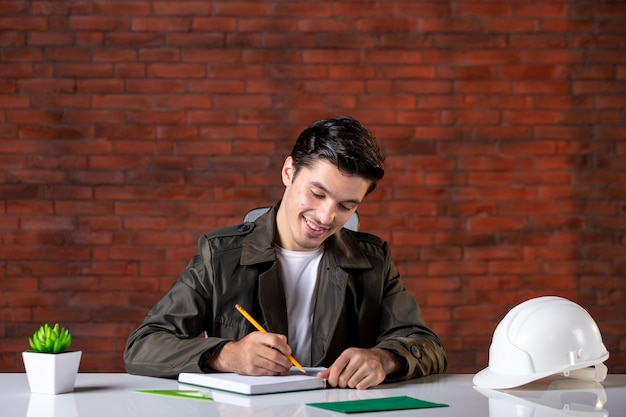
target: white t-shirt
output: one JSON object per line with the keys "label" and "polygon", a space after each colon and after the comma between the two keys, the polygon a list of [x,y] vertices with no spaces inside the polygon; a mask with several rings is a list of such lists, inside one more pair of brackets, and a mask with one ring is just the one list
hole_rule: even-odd
{"label": "white t-shirt", "polygon": [[283,284],[286,300],[288,323],[288,342],[292,350],[292,355],[304,366],[311,366],[311,349],[312,325],[315,303],[315,292],[318,273],[318,267],[324,251],[323,246],[314,251],[292,251],[276,246],[277,257],[281,267]]}

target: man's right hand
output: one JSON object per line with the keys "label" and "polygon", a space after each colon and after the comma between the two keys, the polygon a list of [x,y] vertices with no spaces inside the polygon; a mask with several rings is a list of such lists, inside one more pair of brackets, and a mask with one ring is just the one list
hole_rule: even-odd
{"label": "man's right hand", "polygon": [[291,354],[291,349],[287,343],[286,336],[273,333],[264,333],[256,331],[237,341],[228,342],[211,358],[206,362],[209,368],[222,372],[232,372],[243,375],[279,375],[285,373],[291,368],[292,364],[286,355]]}

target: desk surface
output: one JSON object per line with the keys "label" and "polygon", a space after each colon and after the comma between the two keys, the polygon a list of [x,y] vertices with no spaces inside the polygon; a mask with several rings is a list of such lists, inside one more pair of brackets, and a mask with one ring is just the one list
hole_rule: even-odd
{"label": "desk surface", "polygon": [[450,407],[402,411],[358,414],[363,417],[417,416],[454,417],[568,416],[587,417],[626,417],[626,375],[609,375],[602,384],[558,377],[553,377],[530,384],[521,388],[503,391],[480,391],[473,387],[471,375],[439,375],[396,384],[388,384],[362,391],[347,389],[331,389],[282,394],[271,394],[259,396],[245,396],[212,391],[214,401],[206,401],[142,394],[134,390],[183,389],[197,389],[171,380],[136,376],[125,374],[94,374],[82,373],[78,375],[74,393],[52,395],[30,394],[26,374],[0,374],[0,414],[4,417],[135,417],[210,416],[241,417],[252,416],[311,417],[346,416],[348,415],[303,405],[311,402],[341,401],[406,395],[428,401],[448,404]]}

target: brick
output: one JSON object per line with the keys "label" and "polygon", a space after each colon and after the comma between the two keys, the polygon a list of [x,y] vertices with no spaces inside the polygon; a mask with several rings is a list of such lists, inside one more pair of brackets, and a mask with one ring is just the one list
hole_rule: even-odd
{"label": "brick", "polygon": [[458,93],[465,94],[479,93],[506,94],[511,93],[512,91],[511,83],[506,81],[478,80],[466,80],[464,81],[459,81],[454,83],[454,91]]}
{"label": "brick", "polygon": [[205,66],[200,64],[149,64],[147,67],[147,75],[152,78],[200,78],[206,75]]}
{"label": "brick", "polygon": [[137,32],[187,32],[191,30],[191,18],[187,17],[133,17],[130,23],[130,30]]}
{"label": "brick", "polygon": [[512,14],[516,16],[547,18],[567,18],[571,10],[569,5],[563,4],[514,4]]}
{"label": "brick", "polygon": [[22,17],[0,17],[0,30],[12,30],[16,28],[27,31],[45,31],[47,28],[47,18],[40,16],[26,16]]}
{"label": "brick", "polygon": [[269,15],[270,7],[268,4],[253,3],[241,1],[222,1],[215,4],[213,10],[214,14],[220,16],[231,16],[244,17]]}
{"label": "brick", "polygon": [[553,32],[588,32],[593,30],[593,23],[588,21],[580,20],[556,19],[544,19],[539,22],[539,26],[541,31]]}
{"label": "brick", "polygon": [[45,107],[43,108],[56,107],[66,107],[70,108],[74,107],[83,108],[90,106],[90,97],[81,95],[73,95],[61,94],[65,92],[61,92],[56,95],[54,91],[48,95],[34,95],[31,99],[31,106],[34,108],[38,108]]}
{"label": "brick", "polygon": [[75,37],[75,44],[78,46],[98,46],[103,45],[103,32],[78,32]]}
{"label": "brick", "polygon": [[0,41],[3,45],[10,46],[24,45],[26,43],[25,39],[26,39],[25,33],[21,32],[5,30],[5,31],[0,32]]}
{"label": "brick", "polygon": [[137,57],[136,51],[131,49],[120,49],[112,50],[104,48],[100,49],[93,49],[92,54],[92,60],[95,62],[129,62],[136,61]]}
{"label": "brick", "polygon": [[75,214],[98,215],[106,215],[112,213],[112,206],[110,203],[94,201],[83,202],[75,201],[57,201],[55,204],[55,212],[59,214]]}
{"label": "brick", "polygon": [[617,51],[589,51],[588,55],[588,59],[590,63],[595,64],[614,64],[618,63],[623,65],[626,61],[626,57],[625,57]]}
{"label": "brick", "polygon": [[34,14],[62,14],[69,13],[88,14],[91,6],[89,2],[83,1],[78,1],[69,3],[52,1],[40,1],[32,4],[32,10]]}
{"label": "brick", "polygon": [[7,121],[14,123],[53,123],[62,121],[64,116],[62,111],[54,111],[32,110],[9,110],[7,113]]}
{"label": "brick", "polygon": [[81,216],[80,224],[80,228],[94,231],[109,230],[119,230],[122,226],[122,221],[118,218],[114,218],[103,216]]}
{"label": "brick", "polygon": [[179,62],[181,59],[181,54],[179,50],[175,48],[141,48],[136,56],[138,61],[151,62]]}
{"label": "brick", "polygon": [[43,183],[61,183],[63,180],[63,173],[50,170],[15,170],[10,173],[9,174],[8,178],[11,182],[20,183],[42,184]]}
{"label": "brick", "polygon": [[531,33],[535,31],[536,25],[535,20],[527,18],[525,19],[517,18],[513,19],[501,18],[496,19],[481,19],[477,25],[477,29],[482,32],[499,33]]}
{"label": "brick", "polygon": [[322,18],[310,19],[303,18],[305,19],[298,19],[296,23],[298,32],[304,33],[309,32],[317,33],[324,32],[333,32],[340,33],[348,31],[355,31],[357,23],[353,21],[332,19],[333,18],[326,19]]}
{"label": "brick", "polygon": [[534,262],[529,260],[517,261],[509,261],[498,260],[489,262],[489,272],[495,274],[510,274],[531,275],[540,274],[543,270],[544,262]]}
{"label": "brick", "polygon": [[459,110],[457,111],[443,111],[441,115],[441,122],[444,124],[452,124],[457,125],[470,124],[474,125],[489,124],[495,124],[500,122],[500,116],[499,112],[493,111],[469,111]]}
{"label": "brick", "polygon": [[15,81],[11,80],[3,80],[5,81],[0,81],[0,94],[4,94],[7,93],[8,98],[8,94],[14,94],[16,91],[16,85]]}
{"label": "brick", "polygon": [[43,189],[38,185],[10,184],[0,184],[0,196],[3,200],[20,199],[38,199],[43,197]]}
{"label": "brick", "polygon": [[585,48],[589,47],[594,48],[619,48],[624,46],[624,41],[623,36],[609,35],[601,35],[583,34],[581,35],[575,35],[570,37],[570,43],[572,47],[579,48]]}
{"label": "brick", "polygon": [[71,16],[69,21],[70,29],[78,31],[86,30],[93,31],[102,31],[113,32],[122,30],[127,32],[131,27],[131,19],[126,16],[111,17],[109,16]]}
{"label": "brick", "polygon": [[128,174],[128,184],[143,184],[148,185],[158,183],[164,186],[172,184],[180,184],[184,183],[184,177],[181,172],[163,171],[146,170],[142,171],[133,171]]}
{"label": "brick", "polygon": [[147,200],[153,198],[153,191],[147,188],[124,186],[122,187],[96,187],[94,197],[99,200],[130,200],[134,201],[141,200]]}
{"label": "brick", "polygon": [[121,32],[119,33],[111,32],[106,34],[105,38],[106,44],[113,46],[139,46],[143,47],[166,46],[166,36],[162,33],[143,33]]}
{"label": "brick", "polygon": [[526,225],[523,219],[511,217],[491,217],[489,218],[484,218],[470,219],[468,222],[470,230],[483,231],[515,230],[520,230]]}
{"label": "brick", "polygon": [[28,105],[28,97],[24,95],[25,96],[17,95],[0,95],[0,100],[5,108],[26,108]]}
{"label": "brick", "polygon": [[512,182],[511,178],[511,174],[506,172],[481,172],[477,173],[469,173],[467,183],[471,185],[497,185],[508,184]]}
{"label": "brick", "polygon": [[550,49],[564,48],[568,46],[568,38],[563,34],[550,34],[542,33],[540,34],[516,34],[510,35],[510,46],[514,48]]}
{"label": "brick", "polygon": [[6,48],[0,54],[5,62],[34,62],[41,61],[43,54],[41,49],[37,48],[21,48],[17,49],[11,48],[12,49]]}
{"label": "brick", "polygon": [[[428,267],[428,274],[434,276],[443,276],[474,275],[484,275],[487,270],[487,263],[480,261],[461,261],[459,262],[429,262]],[[449,305],[452,300],[445,301],[445,305]],[[436,302],[435,301],[434,305],[442,305]]]}
{"label": "brick", "polygon": [[132,124],[153,124],[158,123],[162,125],[167,124],[181,124],[185,119],[185,112],[181,110],[132,110],[124,112],[128,121]]}
{"label": "brick", "polygon": [[[151,10],[150,6],[150,2],[144,1],[137,1],[133,0],[129,1],[121,1],[117,0],[111,1],[106,1],[100,0],[93,2],[93,6],[94,14],[99,15],[145,15],[149,14]],[[163,5],[158,1],[155,5],[155,11],[159,10],[159,6]]]}
{"label": "brick", "polygon": [[238,30],[242,32],[267,32],[265,33],[277,32],[281,33],[295,31],[297,23],[294,19],[276,18],[267,19],[259,18],[258,19],[252,18],[247,18],[245,19],[239,19],[238,24]]}
{"label": "brick", "polygon": [[[153,3],[154,13],[158,15],[191,15],[200,14],[198,15],[210,14],[211,10],[211,5],[200,1],[185,1],[173,3],[165,1],[158,1]],[[149,14],[150,10],[149,4],[147,4],[148,8],[143,14]],[[132,13],[136,15],[140,13]]]}
{"label": "brick", "polygon": [[[340,79],[344,80],[348,78],[361,79],[370,79],[374,76],[375,72],[374,67],[367,67],[356,65],[336,65],[328,69],[328,77],[331,79]],[[344,106],[339,106],[340,108]]]}
{"label": "brick", "polygon": [[[157,260],[165,258],[165,253],[163,249],[149,248],[140,248],[132,246],[125,247],[125,246],[118,245],[109,249],[109,253],[112,260],[122,260],[145,261]],[[126,305],[125,297],[121,298],[120,305]]]}
{"label": "brick", "polygon": [[233,151],[238,154],[249,154],[253,155],[261,153],[272,153],[275,149],[275,145],[272,143],[260,143],[253,141],[238,141],[233,144]]}
{"label": "brick", "polygon": [[32,200],[20,201],[18,200],[9,202],[6,207],[6,212],[12,214],[52,214],[53,210],[53,203],[46,201],[39,201],[33,202]]}
{"label": "brick", "polygon": [[125,114],[121,111],[93,110],[77,110],[75,111],[68,111],[67,116],[67,121],[70,123],[92,123],[96,124],[101,123],[107,124],[118,123],[122,124],[125,120]]}
{"label": "brick", "polygon": [[508,4],[498,4],[494,5],[474,3],[463,3],[456,6],[455,14],[459,16],[469,16],[492,17],[496,17],[511,16],[513,6]]}
{"label": "brick", "polygon": [[189,127],[185,128],[177,127],[158,127],[156,133],[157,139],[162,140],[172,140],[176,141],[181,140],[196,140],[198,137],[198,127]]}

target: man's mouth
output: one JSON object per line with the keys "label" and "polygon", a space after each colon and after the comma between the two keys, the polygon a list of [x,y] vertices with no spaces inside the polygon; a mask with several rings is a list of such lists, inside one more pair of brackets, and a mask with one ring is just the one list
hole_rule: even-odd
{"label": "man's mouth", "polygon": [[308,218],[304,217],[304,219],[308,227],[316,234],[321,234],[327,231],[328,230],[327,228],[318,226],[309,220]]}

